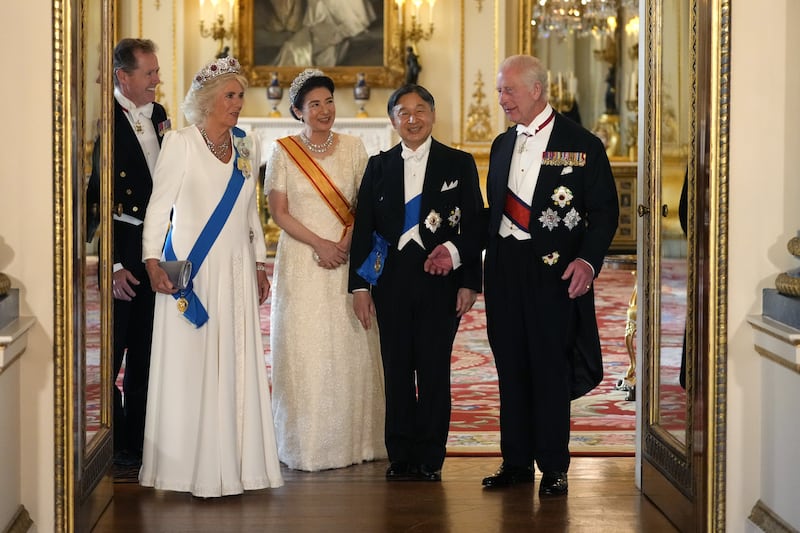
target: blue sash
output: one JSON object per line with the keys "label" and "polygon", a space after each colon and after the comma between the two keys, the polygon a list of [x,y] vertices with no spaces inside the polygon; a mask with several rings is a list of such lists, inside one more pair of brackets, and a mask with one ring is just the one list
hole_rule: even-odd
{"label": "blue sash", "polygon": [[382,272],[388,252],[388,241],[375,231],[372,234],[373,247],[370,253],[356,272],[360,276],[371,285],[375,285]]}
{"label": "blue sash", "polygon": [[[198,328],[205,324],[209,318],[206,309],[193,290],[193,280],[203,262],[225,224],[231,212],[246,179],[238,165],[239,152],[236,148],[233,164],[233,171],[225,192],[196,241],[187,258],[191,262],[192,268],[190,281],[185,289],[172,295],[174,299],[179,301],[179,307],[186,305],[183,315]],[[165,242],[164,254],[166,260],[177,260],[172,244],[172,229],[171,227]],[[234,137],[245,137],[245,132],[235,126],[232,130]]]}
{"label": "blue sash", "polygon": [[405,205],[404,223],[401,235],[405,234],[409,230],[418,225],[419,221],[421,205],[421,193],[408,201]]}

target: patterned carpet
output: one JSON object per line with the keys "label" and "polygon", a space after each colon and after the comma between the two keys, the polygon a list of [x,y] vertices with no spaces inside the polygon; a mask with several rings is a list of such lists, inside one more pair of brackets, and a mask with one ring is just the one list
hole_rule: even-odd
{"label": "patterned carpet", "polygon": [[[615,389],[616,381],[626,373],[629,363],[625,342],[626,312],[635,280],[630,270],[604,268],[595,283],[596,304],[604,362],[604,378],[601,384],[589,394],[573,402],[570,450],[573,455],[608,456],[634,455],[635,402],[625,400],[626,392]],[[453,407],[447,448],[449,455],[499,455],[498,393],[496,372],[485,332],[484,300],[480,297],[474,308],[462,320],[454,347],[451,374]],[[683,422],[685,400],[678,378],[683,331],[682,303],[685,299],[685,289],[680,288],[685,275],[677,262],[664,265],[665,282],[662,288],[662,310],[667,326],[662,332],[662,351],[667,366],[662,367],[662,419],[679,428]],[[96,289],[96,263],[90,263],[87,287],[88,316],[87,325],[87,432],[91,433],[98,425],[99,377],[97,339],[99,335]],[[269,303],[260,309],[266,350],[265,359],[269,359]]]}

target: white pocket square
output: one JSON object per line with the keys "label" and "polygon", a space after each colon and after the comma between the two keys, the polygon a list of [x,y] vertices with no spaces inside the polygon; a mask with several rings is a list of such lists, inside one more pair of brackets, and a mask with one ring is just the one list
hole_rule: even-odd
{"label": "white pocket square", "polygon": [[569,174],[573,172],[573,170],[572,166],[567,166],[563,168],[561,172],[561,175],[564,175]]}
{"label": "white pocket square", "polygon": [[458,184],[458,180],[454,180],[456,181],[449,182],[445,182],[442,187],[440,192],[444,192],[448,190],[454,189]]}

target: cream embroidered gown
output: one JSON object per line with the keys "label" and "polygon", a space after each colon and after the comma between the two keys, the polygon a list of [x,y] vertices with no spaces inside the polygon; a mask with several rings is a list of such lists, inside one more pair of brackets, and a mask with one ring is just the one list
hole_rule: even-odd
{"label": "cream embroidered gown", "polygon": [[[172,295],[156,294],[156,301],[142,467],[139,474],[140,484],[161,489],[190,492],[199,497],[221,496],[283,485],[276,445],[259,316],[255,263],[267,260],[255,198],[258,163],[258,140],[253,138],[253,173],[244,183],[228,219],[194,279],[194,289],[209,314],[209,321],[198,329],[179,313]],[[186,259],[199,234],[219,202],[231,176],[234,158],[224,164],[209,151],[197,128],[192,126],[166,135],[154,175],[154,188],[146,215],[143,238],[143,258],[159,258],[173,205],[173,246],[178,259]]]}
{"label": "cream embroidered gown", "polygon": [[[313,248],[290,237],[284,230],[279,239],[272,287],[271,338],[273,405],[280,460],[293,469],[312,471],[340,467],[385,457],[384,432],[385,400],[376,322],[365,332],[352,310],[352,296],[347,292],[348,264],[332,270],[322,269],[312,258]],[[338,242],[343,226],[307,179],[277,142],[272,145],[267,162],[264,191],[276,190],[286,193],[290,214],[317,235]],[[363,145],[358,138],[340,134],[333,154],[317,160],[351,204],[355,201],[367,158]]]}

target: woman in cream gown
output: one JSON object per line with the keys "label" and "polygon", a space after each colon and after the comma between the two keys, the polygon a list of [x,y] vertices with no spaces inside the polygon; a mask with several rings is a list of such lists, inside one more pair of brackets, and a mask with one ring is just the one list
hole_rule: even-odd
{"label": "woman in cream gown", "polygon": [[[155,171],[153,191],[144,222],[143,255],[152,286],[157,291],[142,465],[139,476],[141,485],[176,491],[187,491],[198,497],[215,497],[282,485],[273,424],[258,309],[270,290],[265,268],[266,252],[256,205],[258,140],[235,136],[244,133],[234,128],[242,105],[246,81],[239,73],[239,63],[233,58],[221,58],[203,68],[194,81],[183,106],[191,126],[166,134]],[[171,283],[157,261],[173,252],[178,259],[186,259],[229,184],[238,178],[243,185],[223,226],[201,265],[194,265],[193,291],[208,313],[207,321],[179,311]],[[171,211],[171,245],[164,246],[164,236],[170,225]]]}
{"label": "woman in cream gown", "polygon": [[[347,293],[347,255],[352,227],[345,229],[306,176],[277,141],[271,147],[267,160],[264,190],[268,193],[271,216],[282,229],[275,260],[271,317],[271,336],[273,403],[280,460],[293,469],[312,471],[335,468],[386,457],[384,441],[384,402],[382,369],[376,328],[364,331],[352,310],[352,296]],[[322,167],[351,205],[355,199],[368,156],[359,138],[330,132],[335,116],[332,81],[319,71],[306,70],[292,84],[289,96],[293,114],[304,121],[303,133],[294,138],[298,144],[305,139],[311,146],[306,152]]]}

